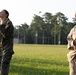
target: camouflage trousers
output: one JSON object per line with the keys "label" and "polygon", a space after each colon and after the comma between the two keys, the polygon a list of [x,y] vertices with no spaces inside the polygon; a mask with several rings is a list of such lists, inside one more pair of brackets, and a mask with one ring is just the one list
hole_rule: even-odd
{"label": "camouflage trousers", "polygon": [[1,65],[2,55],[2,51],[0,46],[0,71],[1,69]]}
{"label": "camouflage trousers", "polygon": [[69,68],[70,70],[69,75],[76,75],[76,52],[72,51],[70,51],[67,55],[67,56],[69,63]]}
{"label": "camouflage trousers", "polygon": [[0,75],[8,75],[10,63],[11,57],[12,59],[12,54],[11,54],[7,52],[3,52],[5,51],[0,49],[0,68],[1,74]]}
{"label": "camouflage trousers", "polygon": [[13,56],[8,53],[7,53],[3,55],[2,55],[1,68],[1,75],[8,75],[10,63],[10,61],[12,57]]}

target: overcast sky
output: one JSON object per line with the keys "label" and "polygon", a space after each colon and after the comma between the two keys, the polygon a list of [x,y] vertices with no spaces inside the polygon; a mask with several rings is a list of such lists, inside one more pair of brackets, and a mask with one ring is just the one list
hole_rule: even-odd
{"label": "overcast sky", "polygon": [[72,21],[72,17],[73,19],[75,12],[76,14],[76,0],[0,0],[0,11],[3,9],[7,9],[8,10],[10,14],[9,18],[11,19],[15,27],[15,25],[18,25],[23,24],[25,22],[28,24],[30,24],[35,13],[36,14],[38,15],[39,13],[39,11],[41,11],[43,15],[45,12],[49,12],[53,14],[53,15],[58,12],[62,12],[68,19],[69,17],[69,21]]}

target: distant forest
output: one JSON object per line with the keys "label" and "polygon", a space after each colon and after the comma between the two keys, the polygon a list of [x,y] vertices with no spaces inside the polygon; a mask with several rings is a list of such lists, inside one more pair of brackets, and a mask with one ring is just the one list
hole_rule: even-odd
{"label": "distant forest", "polygon": [[68,18],[63,14],[64,13],[58,12],[54,15],[52,15],[52,13],[47,12],[45,13],[41,16],[34,14],[33,18],[30,25],[29,26],[26,22],[22,24],[17,26],[18,25],[15,26],[14,33],[14,38],[16,38],[22,41],[23,44],[56,44],[54,45],[59,44],[67,44],[67,36],[72,27],[74,27],[76,23],[76,19],[74,18],[73,17],[73,22],[68,22]]}

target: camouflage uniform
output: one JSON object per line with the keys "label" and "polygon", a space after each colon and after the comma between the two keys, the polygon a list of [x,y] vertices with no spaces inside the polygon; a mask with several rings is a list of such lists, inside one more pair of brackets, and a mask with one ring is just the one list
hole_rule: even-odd
{"label": "camouflage uniform", "polygon": [[74,51],[70,51],[67,55],[69,63],[69,67],[70,71],[69,75],[76,75],[76,50]]}
{"label": "camouflage uniform", "polygon": [[1,70],[1,66],[2,54],[2,35],[0,33],[0,72]]}
{"label": "camouflage uniform", "polygon": [[0,42],[0,69],[1,71],[1,66],[2,54],[2,47]]}
{"label": "camouflage uniform", "polygon": [[12,57],[12,54],[14,54],[13,47],[13,32],[14,28],[12,23],[8,18],[8,21],[4,24],[0,25],[0,30],[2,37],[3,35],[2,44],[2,55],[1,68],[1,75],[8,75],[9,68],[10,64],[10,61]]}

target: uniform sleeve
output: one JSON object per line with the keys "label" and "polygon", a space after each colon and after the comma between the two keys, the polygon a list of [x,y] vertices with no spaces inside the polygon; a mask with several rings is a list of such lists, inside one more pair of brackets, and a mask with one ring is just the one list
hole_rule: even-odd
{"label": "uniform sleeve", "polygon": [[1,25],[0,28],[1,33],[4,38],[10,38],[8,37],[13,36],[13,32],[14,28],[11,22],[10,22],[6,25]]}
{"label": "uniform sleeve", "polygon": [[5,33],[5,38],[8,38],[13,37],[13,33],[14,27],[13,28],[12,22],[9,22],[5,28],[5,32],[4,35]]}
{"label": "uniform sleeve", "polygon": [[3,24],[1,25],[0,26],[0,32],[3,37],[5,37],[5,25]]}

